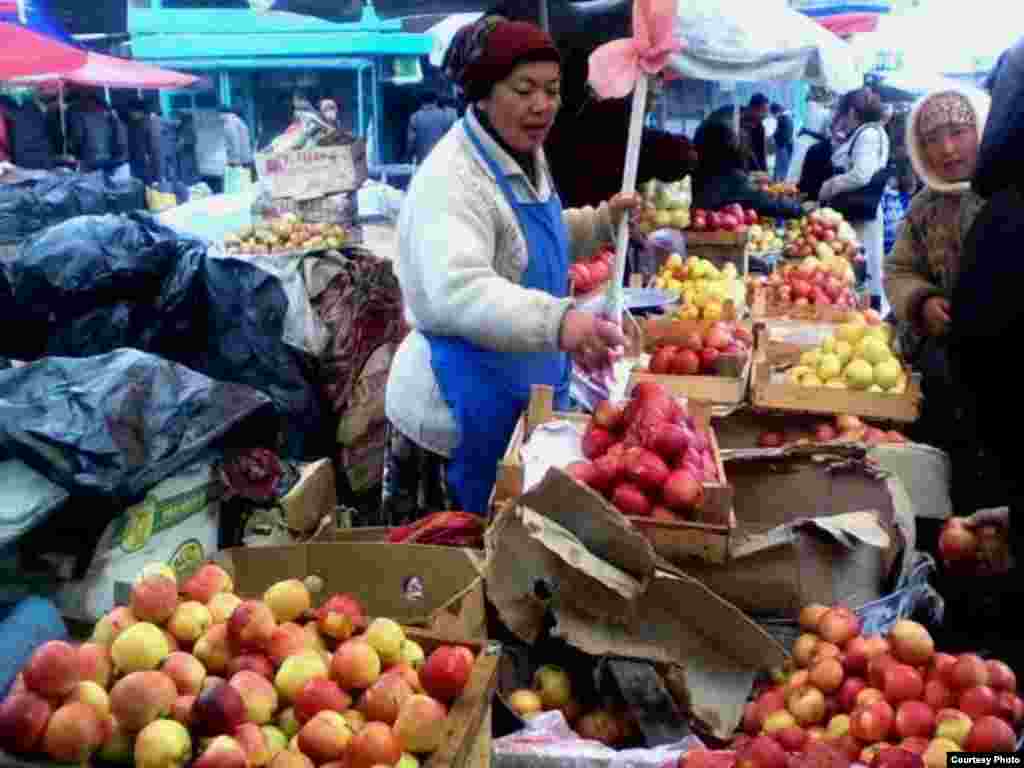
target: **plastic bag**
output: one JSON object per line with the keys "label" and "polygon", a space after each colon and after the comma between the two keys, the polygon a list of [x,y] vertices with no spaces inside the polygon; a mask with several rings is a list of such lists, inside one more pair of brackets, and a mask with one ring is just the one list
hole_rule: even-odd
{"label": "plastic bag", "polygon": [[219,441],[251,416],[267,417],[267,428],[258,431],[264,436],[273,435],[270,400],[252,387],[216,381],[183,366],[137,350],[121,349],[102,356],[82,358],[53,357],[0,373],[0,440],[6,450],[72,493],[98,494],[125,505],[159,482],[202,457]]}
{"label": "plastic bag", "polygon": [[569,728],[561,712],[556,710],[539,714],[531,718],[523,730],[495,740],[492,744],[492,765],[497,768],[591,768],[598,766],[609,768],[661,768],[666,765],[676,765],[680,755],[704,745],[696,736],[689,736],[678,743],[646,749],[642,748],[617,751],[598,742],[585,740]]}
{"label": "plastic bag", "polygon": [[317,392],[311,382],[312,360],[284,341],[291,310],[288,294],[279,279],[255,264],[235,258],[210,258],[203,240],[183,236],[143,212],[124,216],[78,217],[23,243],[13,260],[2,264],[6,281],[0,281],[0,299],[8,289],[13,300],[3,305],[20,330],[0,341],[0,353],[29,361],[46,355],[82,357],[103,354],[125,346],[154,353],[222,381],[247,384],[271,396],[285,424],[287,442],[284,451],[290,459],[324,454],[329,426],[322,418]]}

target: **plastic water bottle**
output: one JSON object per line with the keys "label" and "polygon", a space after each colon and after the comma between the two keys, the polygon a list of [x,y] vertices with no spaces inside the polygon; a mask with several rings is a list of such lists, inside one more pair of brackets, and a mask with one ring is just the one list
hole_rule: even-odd
{"label": "plastic water bottle", "polygon": [[0,698],[5,697],[17,674],[28,661],[32,654],[40,645],[52,640],[67,640],[68,631],[55,605],[49,600],[34,596],[26,598],[15,604],[9,614],[0,623]]}

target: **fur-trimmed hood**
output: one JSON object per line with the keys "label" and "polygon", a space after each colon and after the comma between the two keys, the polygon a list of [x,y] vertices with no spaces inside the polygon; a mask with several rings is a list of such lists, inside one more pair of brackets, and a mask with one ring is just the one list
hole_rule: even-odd
{"label": "fur-trimmed hood", "polygon": [[971,185],[969,180],[951,183],[944,181],[928,166],[921,141],[916,128],[921,109],[929,99],[941,93],[955,92],[966,98],[975,112],[979,145],[984,134],[991,103],[990,97],[983,91],[968,85],[930,92],[915,103],[906,122],[906,146],[914,171],[929,189],[942,193],[963,193],[970,190]]}

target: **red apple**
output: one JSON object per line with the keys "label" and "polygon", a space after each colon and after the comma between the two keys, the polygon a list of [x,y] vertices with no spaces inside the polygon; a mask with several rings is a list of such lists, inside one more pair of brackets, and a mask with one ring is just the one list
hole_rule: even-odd
{"label": "red apple", "polygon": [[424,690],[431,696],[446,704],[451,702],[459,696],[467,683],[475,660],[471,652],[460,646],[445,646],[439,647],[431,653],[420,673],[420,677]]}
{"label": "red apple", "polygon": [[972,720],[976,721],[985,716],[995,715],[998,710],[998,698],[995,690],[986,685],[979,685],[968,688],[960,693],[958,704],[960,710],[969,716]]}

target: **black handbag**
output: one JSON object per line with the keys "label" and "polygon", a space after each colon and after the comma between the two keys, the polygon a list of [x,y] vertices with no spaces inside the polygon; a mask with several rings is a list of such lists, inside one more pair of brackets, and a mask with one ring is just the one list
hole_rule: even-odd
{"label": "black handbag", "polygon": [[[855,222],[872,221],[877,215],[880,202],[891,173],[889,167],[884,167],[873,175],[865,186],[838,194],[827,201],[827,205],[842,214],[848,221]],[[872,127],[882,130],[879,126],[872,124],[859,130],[852,140],[850,151],[851,160],[856,142],[864,131]]]}

